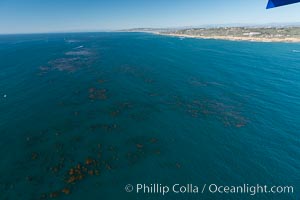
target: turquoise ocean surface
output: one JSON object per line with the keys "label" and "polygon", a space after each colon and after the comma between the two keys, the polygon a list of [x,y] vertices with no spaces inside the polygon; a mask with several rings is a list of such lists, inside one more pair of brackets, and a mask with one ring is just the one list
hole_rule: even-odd
{"label": "turquoise ocean surface", "polygon": [[[300,199],[300,44],[243,42],[216,40],[187,39],[140,33],[72,33],[64,34],[2,35],[0,41],[0,200],[70,199],[74,200],[123,199],[270,199]],[[294,193],[286,194],[226,194],[210,193],[207,188],[210,184],[234,186],[244,185],[294,186]],[[177,183],[183,185],[192,184],[199,187],[199,194],[145,194],[127,193],[124,189],[127,184],[156,184],[172,186]],[[205,191],[201,192],[204,184],[208,184]]]}

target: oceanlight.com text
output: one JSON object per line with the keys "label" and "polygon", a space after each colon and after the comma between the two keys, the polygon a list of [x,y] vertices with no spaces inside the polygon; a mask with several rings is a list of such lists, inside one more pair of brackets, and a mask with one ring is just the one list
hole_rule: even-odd
{"label": "oceanlight.com text", "polygon": [[225,194],[223,195],[236,194],[247,195],[254,196],[258,194],[294,194],[294,186],[272,186],[256,184],[257,185],[244,184],[240,185],[230,186],[214,184],[205,184],[201,185],[189,184],[175,184],[171,185],[161,184],[137,184],[133,185],[128,183],[125,187],[125,191],[129,193],[129,192],[133,192],[137,194],[141,194],[166,195],[171,193],[178,194],[208,194],[206,193],[215,194]]}

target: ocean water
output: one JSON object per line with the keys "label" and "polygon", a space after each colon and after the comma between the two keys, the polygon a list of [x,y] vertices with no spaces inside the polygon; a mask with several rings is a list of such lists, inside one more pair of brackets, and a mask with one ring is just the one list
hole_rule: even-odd
{"label": "ocean water", "polygon": [[[0,36],[0,191],[0,200],[67,199],[207,199],[300,199],[300,44],[241,42],[214,40],[184,39],[141,33],[71,33],[67,34],[6,35]],[[214,184],[226,186],[243,185],[294,186],[294,194],[258,194],[254,196],[247,194],[213,194],[206,190],[202,195],[201,191],[204,184]],[[181,184],[191,184],[199,186],[199,194],[145,194],[127,193],[123,188],[128,184],[156,184],[166,185]]]}

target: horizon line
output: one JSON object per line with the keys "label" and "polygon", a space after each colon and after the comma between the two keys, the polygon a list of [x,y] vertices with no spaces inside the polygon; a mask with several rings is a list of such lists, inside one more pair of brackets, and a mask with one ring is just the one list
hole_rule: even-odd
{"label": "horizon line", "polygon": [[266,26],[275,28],[278,27],[286,26],[293,27],[300,27],[300,22],[287,22],[283,23],[271,22],[269,23],[264,23],[260,24],[256,23],[236,23],[216,24],[196,25],[177,26],[163,27],[140,27],[130,28],[116,29],[112,29],[86,30],[76,30],[56,31],[26,32],[2,33],[0,31],[0,35],[20,35],[41,34],[52,34],[83,33],[101,33],[107,32],[105,33],[114,32],[125,32],[129,30],[142,29],[174,29],[195,28],[207,28],[236,27],[253,27],[258,26],[263,28],[264,26],[266,29]]}

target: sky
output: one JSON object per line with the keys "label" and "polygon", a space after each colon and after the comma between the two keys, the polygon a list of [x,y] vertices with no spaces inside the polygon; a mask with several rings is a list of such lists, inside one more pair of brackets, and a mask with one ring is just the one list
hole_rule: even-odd
{"label": "sky", "polygon": [[145,27],[156,28],[191,26],[197,26],[215,24],[255,24],[282,23],[300,22],[300,3],[268,10],[266,10],[267,0],[167,0],[66,0],[0,0],[0,34],[15,33],[63,32],[84,31],[103,31]]}

